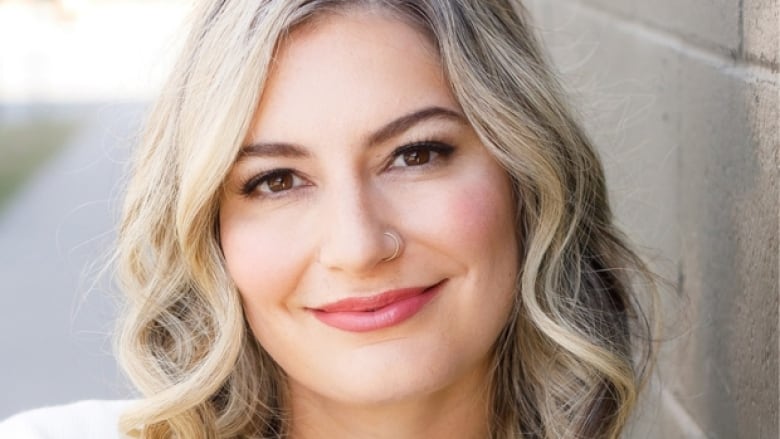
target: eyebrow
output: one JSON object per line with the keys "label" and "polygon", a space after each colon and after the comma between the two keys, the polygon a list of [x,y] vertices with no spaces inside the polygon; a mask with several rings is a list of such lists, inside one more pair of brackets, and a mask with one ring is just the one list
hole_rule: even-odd
{"label": "eyebrow", "polygon": [[[372,147],[398,136],[411,128],[415,125],[429,119],[446,119],[453,120],[462,124],[466,124],[466,118],[458,111],[438,106],[426,107],[395,119],[369,135],[366,141],[367,147]],[[280,157],[293,158],[305,158],[311,155],[305,148],[298,145],[282,142],[257,142],[243,146],[240,151],[238,160],[250,156]]]}
{"label": "eyebrow", "polygon": [[399,135],[408,130],[413,126],[425,120],[439,118],[454,120],[465,125],[466,119],[462,114],[453,110],[436,106],[421,109],[400,117],[387,124],[369,136],[366,143],[370,147],[382,143]]}
{"label": "eyebrow", "polygon": [[279,142],[262,142],[245,145],[241,148],[238,159],[239,161],[246,157],[253,156],[274,157],[297,158],[304,158],[310,155],[306,150],[299,146],[294,144]]}

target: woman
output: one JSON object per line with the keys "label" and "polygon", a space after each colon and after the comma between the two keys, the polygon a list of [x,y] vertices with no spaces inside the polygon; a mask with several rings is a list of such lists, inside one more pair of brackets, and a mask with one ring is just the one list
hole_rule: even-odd
{"label": "woman", "polygon": [[520,5],[510,1],[294,0],[253,2],[203,1],[181,60],[149,120],[128,188],[117,261],[128,302],[117,349],[123,364],[144,397],[121,416],[121,431],[143,438],[320,437],[613,438],[623,430],[645,377],[649,346],[636,279],[651,277],[613,226],[600,164],[586,136],[571,116]]}

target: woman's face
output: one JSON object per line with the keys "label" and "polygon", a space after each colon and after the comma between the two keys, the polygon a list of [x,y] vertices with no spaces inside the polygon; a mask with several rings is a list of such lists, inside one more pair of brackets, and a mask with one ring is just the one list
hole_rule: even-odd
{"label": "woman's face", "polygon": [[[508,176],[488,152],[465,119],[446,82],[433,48],[423,35],[402,22],[367,12],[323,17],[293,32],[279,49],[244,148],[228,178],[220,212],[220,235],[227,267],[242,296],[246,316],[256,338],[288,375],[292,395],[355,404],[387,403],[484,386],[493,344],[509,316],[518,264],[513,200]],[[387,231],[401,239],[398,256],[389,261],[397,246]]]}

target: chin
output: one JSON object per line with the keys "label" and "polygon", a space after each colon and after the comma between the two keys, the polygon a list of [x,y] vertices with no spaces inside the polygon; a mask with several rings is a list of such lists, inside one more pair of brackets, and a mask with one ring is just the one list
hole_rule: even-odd
{"label": "chin", "polygon": [[484,383],[484,374],[473,372],[487,370],[480,367],[480,360],[453,357],[440,349],[408,350],[386,349],[380,354],[378,345],[362,348],[361,355],[348,361],[343,368],[337,368],[331,376],[322,382],[325,386],[320,385],[322,396],[347,405],[374,406],[412,402],[433,397],[438,393],[466,385],[467,376],[480,375]]}

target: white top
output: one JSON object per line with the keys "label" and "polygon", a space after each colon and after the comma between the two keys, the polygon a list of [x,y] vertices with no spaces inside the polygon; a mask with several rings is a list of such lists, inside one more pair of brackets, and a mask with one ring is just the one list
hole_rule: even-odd
{"label": "white top", "polygon": [[135,401],[131,400],[106,401],[90,400],[59,406],[41,408],[20,413],[0,422],[0,438],[5,439],[122,439],[117,426],[119,415]]}

